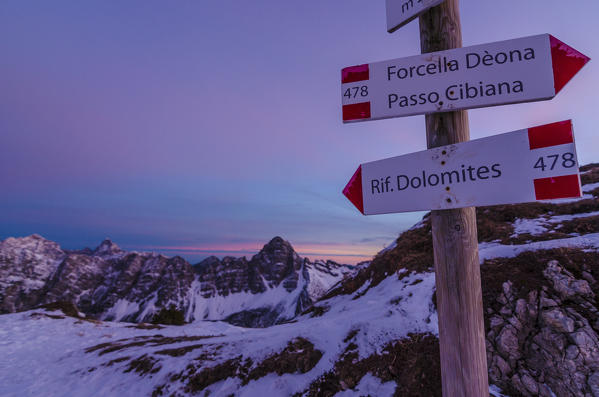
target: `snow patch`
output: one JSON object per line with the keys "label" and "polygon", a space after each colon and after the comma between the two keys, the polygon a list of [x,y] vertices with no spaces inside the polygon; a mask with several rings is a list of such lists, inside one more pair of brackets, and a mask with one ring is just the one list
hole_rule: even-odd
{"label": "snow patch", "polygon": [[549,230],[543,225],[548,221],[545,219],[540,218],[538,219],[516,219],[513,224],[514,232],[511,237],[516,237],[521,234],[541,235]]}
{"label": "snow patch", "polygon": [[526,251],[547,250],[557,248],[579,248],[596,250],[599,245],[599,232],[582,236],[578,236],[570,238],[534,242],[520,245],[505,245],[497,243],[488,243],[484,242],[479,244],[479,257],[481,265],[485,260],[502,257],[510,258],[515,257],[521,253]]}
{"label": "snow patch", "polygon": [[118,299],[115,303],[106,313],[102,315],[102,319],[110,319],[114,321],[119,321],[138,312],[139,310],[139,304],[135,302],[131,302],[125,299]]}
{"label": "snow patch", "polygon": [[276,287],[272,288],[267,288],[265,292],[256,294],[247,291],[230,294],[225,296],[221,295],[215,295],[207,298],[203,297],[201,290],[201,283],[197,278],[193,281],[188,294],[188,298],[190,303],[185,316],[187,321],[216,320],[221,320],[233,314],[248,310],[263,308],[273,308],[277,307],[280,312],[279,317],[288,319],[294,317],[298,298],[303,289],[305,281],[302,276],[302,272],[300,270],[297,288],[289,293],[284,287],[283,282]]}
{"label": "snow patch", "polygon": [[599,216],[599,211],[570,215],[548,216],[532,219],[516,219],[513,224],[514,232],[511,237],[516,237],[521,234],[541,235],[549,231],[548,227],[552,224],[560,223],[573,220],[575,219]]}
{"label": "snow patch", "polygon": [[599,182],[595,183],[594,183],[583,185],[582,188],[583,192],[586,193],[590,192],[597,188],[599,188]]}
{"label": "snow patch", "polygon": [[384,383],[378,378],[369,373],[367,373],[361,380],[359,384],[353,389],[336,393],[333,397],[343,397],[366,396],[389,397],[393,396],[397,385],[394,381],[389,381]]}
{"label": "snow patch", "polygon": [[[590,194],[583,193],[582,197],[558,199],[544,200],[539,201],[542,202],[554,204],[560,204],[571,203],[583,200],[592,199],[594,198],[594,196]],[[585,191],[583,188],[583,192]]]}
{"label": "snow patch", "polygon": [[502,393],[502,391],[498,386],[491,384],[489,388],[489,389],[491,396],[496,397],[510,397]]}
{"label": "snow patch", "polygon": [[313,263],[305,264],[308,274],[309,280],[307,283],[307,291],[312,301],[315,302],[333,287],[345,278],[349,274],[353,273],[354,269],[345,265],[341,265],[331,262],[317,261]]}

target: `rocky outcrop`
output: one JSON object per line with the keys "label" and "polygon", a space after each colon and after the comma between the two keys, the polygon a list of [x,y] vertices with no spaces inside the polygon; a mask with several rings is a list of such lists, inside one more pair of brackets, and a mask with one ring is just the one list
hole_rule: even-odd
{"label": "rocky outcrop", "polygon": [[130,253],[120,260],[112,262],[110,268],[102,282],[93,292],[91,299],[91,306],[88,310],[95,315],[107,320],[126,321],[151,321],[158,310],[168,307],[172,304],[179,310],[184,310],[185,298],[194,279],[194,273],[192,268],[186,261],[179,257],[168,258],[162,255]]}
{"label": "rocky outcrop", "polygon": [[262,293],[269,289],[281,285],[289,292],[296,289],[304,261],[294,250],[290,243],[279,237],[275,237],[263,247],[261,251],[248,261],[245,257],[240,258],[226,257],[221,260],[215,257],[209,257],[194,267],[199,275],[199,279],[202,283],[202,297],[209,298],[218,295],[225,296],[242,292],[248,292],[254,294]]}
{"label": "rocky outcrop", "polygon": [[43,299],[46,283],[51,276],[55,274],[60,264],[67,255],[60,248],[58,244],[47,240],[38,235],[33,235],[25,238],[8,238],[0,243],[0,313],[7,313],[24,310],[31,308]]}
{"label": "rocky outcrop", "polygon": [[257,273],[261,275],[267,284],[271,288],[280,284],[288,291],[292,291],[296,289],[302,268],[303,261],[288,242],[279,237],[275,237],[256,255],[250,261],[251,265],[255,266]]}
{"label": "rocky outcrop", "polygon": [[599,311],[597,307],[596,295],[592,288],[598,285],[589,271],[583,270],[580,280],[556,260],[550,260],[542,272],[543,284],[540,289],[534,289],[522,294],[526,288],[518,288],[510,281],[504,282],[500,293],[496,298],[492,308],[488,308],[488,327],[487,342],[490,379],[514,395],[550,397],[554,395],[584,397],[599,396],[598,382],[599,374]]}
{"label": "rocky outcrop", "polygon": [[[230,302],[216,307],[196,299],[192,304],[195,318],[215,319],[215,311],[226,312],[226,320],[234,324],[249,327],[263,327],[289,320],[305,310],[327,290],[353,270],[353,266],[341,265],[331,261],[318,261],[313,263],[297,254],[290,243],[279,237],[275,237],[257,254],[248,261],[245,257],[240,258],[226,257],[221,260],[211,256],[193,267],[198,275],[201,297],[205,300],[217,298]],[[251,302],[242,304],[247,309],[231,311],[229,307],[239,305],[238,299],[243,299],[245,293],[265,298],[272,296],[272,300],[266,304],[255,306]]]}

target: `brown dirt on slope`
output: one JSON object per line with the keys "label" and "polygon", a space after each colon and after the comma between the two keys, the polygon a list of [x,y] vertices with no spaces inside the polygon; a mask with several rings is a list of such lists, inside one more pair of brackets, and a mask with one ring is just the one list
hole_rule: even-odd
{"label": "brown dirt on slope", "polygon": [[410,334],[407,338],[389,343],[383,350],[381,354],[374,354],[360,361],[357,350],[357,345],[351,341],[348,345],[346,351],[336,363],[334,368],[313,382],[305,392],[295,395],[310,397],[330,397],[341,391],[355,388],[363,377],[370,372],[383,382],[395,381],[397,385],[394,396],[427,397],[441,396],[439,353],[438,339],[433,335],[429,334]]}
{"label": "brown dirt on slope", "polygon": [[258,379],[263,377],[270,373],[277,373],[279,376],[286,373],[305,373],[310,371],[320,360],[323,354],[321,351],[315,349],[313,344],[307,340],[301,337],[290,341],[285,349],[281,352],[267,358],[251,370],[247,377],[243,380],[243,384],[249,383],[249,381]]}
{"label": "brown dirt on slope", "polygon": [[[198,393],[213,384],[229,378],[239,378],[243,385],[272,373],[280,375],[286,374],[305,373],[314,368],[324,354],[315,348],[311,342],[300,337],[289,342],[285,349],[268,357],[256,364],[249,358],[244,359],[242,355],[209,367],[205,366],[212,361],[213,357],[209,355],[198,356],[197,363],[190,363],[182,373],[174,374],[170,376],[171,381],[181,381],[185,383],[185,391],[189,393]],[[155,390],[156,395],[163,391],[165,384]]]}

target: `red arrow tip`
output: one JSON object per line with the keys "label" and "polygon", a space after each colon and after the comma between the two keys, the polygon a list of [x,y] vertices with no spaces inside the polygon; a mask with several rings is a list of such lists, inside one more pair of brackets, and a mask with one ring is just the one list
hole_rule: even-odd
{"label": "red arrow tip", "polygon": [[364,214],[363,203],[362,186],[361,165],[360,165],[346,186],[343,190],[343,193],[362,214]]}
{"label": "red arrow tip", "polygon": [[590,59],[590,58],[552,36],[550,35],[550,40],[554,80],[555,93],[557,94],[568,82]]}

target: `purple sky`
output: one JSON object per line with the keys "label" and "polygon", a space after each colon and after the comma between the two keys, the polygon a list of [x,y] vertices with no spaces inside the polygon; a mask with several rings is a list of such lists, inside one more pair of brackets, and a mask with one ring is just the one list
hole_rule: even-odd
{"label": "purple sky", "polygon": [[[359,163],[425,149],[424,116],[341,125],[340,69],[345,66],[419,54],[418,21],[413,22],[391,35],[386,33],[384,0],[263,1],[247,2],[226,0],[165,2],[43,1],[3,0],[0,9],[0,239],[37,233],[70,249],[97,245],[106,235],[127,249],[160,251],[195,261],[213,253],[219,256],[252,254],[276,234],[290,241],[302,255],[354,263],[377,252],[424,215],[419,213],[362,217],[340,193]],[[594,59],[599,60],[598,1],[527,0],[478,1],[461,0],[464,46],[548,32]],[[553,101],[473,110],[469,112],[472,139],[570,118],[574,121],[580,164],[599,161],[597,94],[599,83],[596,61],[591,61]]]}

